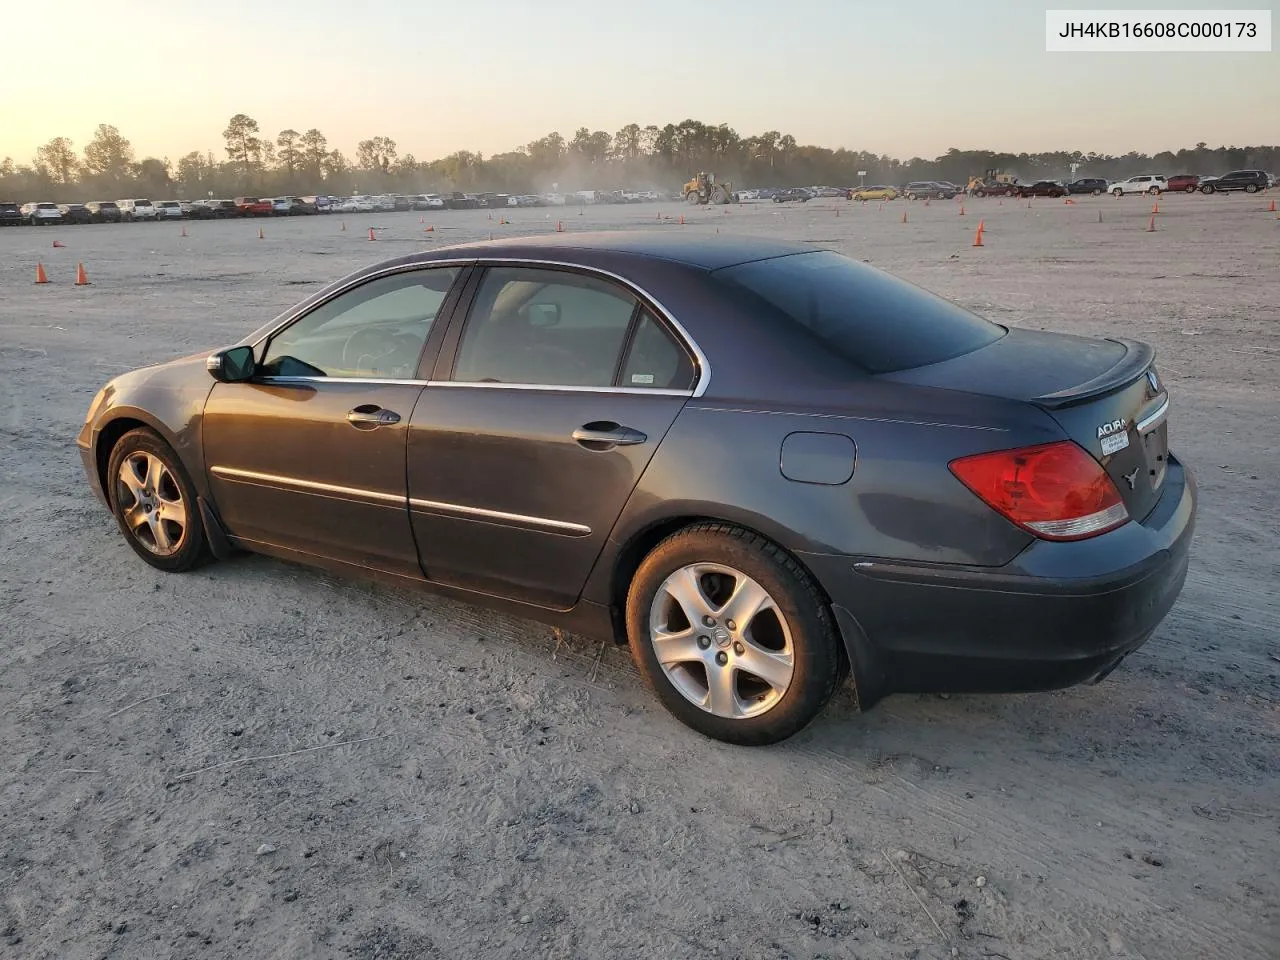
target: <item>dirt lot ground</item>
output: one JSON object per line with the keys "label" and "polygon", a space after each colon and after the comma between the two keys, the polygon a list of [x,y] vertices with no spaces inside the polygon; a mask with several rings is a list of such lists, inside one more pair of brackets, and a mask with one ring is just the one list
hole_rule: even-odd
{"label": "dirt lot ground", "polygon": [[[821,958],[1280,958],[1280,310],[1280,223],[1261,197],[1164,197],[1151,234],[1149,200],[970,201],[962,218],[955,203],[761,205],[690,211],[673,205],[513,211],[509,227],[479,211],[432,214],[433,235],[408,214],[266,221],[174,223],[0,231],[0,956],[28,958]],[[846,695],[810,730],[778,748],[743,750],[700,739],[668,717],[642,687],[623,650],[554,640],[544,628],[420,594],[354,582],[255,557],[168,577],[137,561],[85,484],[72,441],[94,391],[113,373],[234,340],[323,283],[369,261],[455,240],[553,229],[558,218],[569,232],[605,226],[789,236],[839,248],[1011,324],[1151,340],[1174,399],[1171,442],[1201,480],[1202,510],[1190,577],[1181,600],[1152,641],[1102,684],[1044,696],[890,698],[861,716]],[[55,283],[31,284],[38,259]],[[984,247],[971,246],[978,219],[985,220]],[[71,285],[78,260],[92,285]]]}

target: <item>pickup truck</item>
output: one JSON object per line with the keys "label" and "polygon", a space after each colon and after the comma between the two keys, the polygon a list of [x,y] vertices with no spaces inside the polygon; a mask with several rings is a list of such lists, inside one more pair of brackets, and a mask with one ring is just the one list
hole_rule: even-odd
{"label": "pickup truck", "polygon": [[262,199],[251,197],[237,197],[234,201],[235,205],[240,211],[240,215],[244,217],[255,216],[271,216],[273,212],[273,205],[271,199]]}

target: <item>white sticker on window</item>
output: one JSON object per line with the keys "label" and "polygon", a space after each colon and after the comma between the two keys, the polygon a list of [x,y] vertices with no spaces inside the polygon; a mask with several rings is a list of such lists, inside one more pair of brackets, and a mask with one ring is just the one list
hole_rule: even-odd
{"label": "white sticker on window", "polygon": [[1101,447],[1103,455],[1110,455],[1129,447],[1129,438],[1127,432],[1120,432],[1101,438]]}
{"label": "white sticker on window", "polygon": [[631,381],[634,384],[644,384],[646,385],[654,383],[654,374],[632,374]]}

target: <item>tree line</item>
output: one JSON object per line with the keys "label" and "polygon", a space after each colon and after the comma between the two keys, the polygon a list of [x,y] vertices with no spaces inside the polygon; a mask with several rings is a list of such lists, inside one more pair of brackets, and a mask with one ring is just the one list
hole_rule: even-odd
{"label": "tree line", "polygon": [[0,199],[65,201],[132,196],[195,199],[207,196],[440,192],[489,190],[516,193],[585,189],[673,189],[702,169],[742,187],[873,184],[940,178],[961,183],[992,168],[1027,180],[1069,178],[1090,176],[1117,179],[1141,173],[1210,175],[1247,167],[1274,171],[1280,167],[1280,146],[1196,146],[1152,155],[1134,152],[1118,155],[1076,151],[1025,153],[951,149],[939,157],[900,159],[864,151],[799,144],[793,136],[775,130],[745,137],[726,124],[713,125],[690,119],[661,126],[630,123],[613,134],[581,127],[568,139],[557,131],[510,151],[489,156],[463,150],[435,160],[420,161],[384,135],[360,141],[353,158],[332,147],[320,129],[283,129],[273,139],[248,114],[235,114],[222,132],[223,156],[196,150],[178,158],[137,157],[131,143],[115,126],[101,123],[79,153],[71,139],[57,136],[37,149],[30,163],[21,164],[6,156],[0,163]]}

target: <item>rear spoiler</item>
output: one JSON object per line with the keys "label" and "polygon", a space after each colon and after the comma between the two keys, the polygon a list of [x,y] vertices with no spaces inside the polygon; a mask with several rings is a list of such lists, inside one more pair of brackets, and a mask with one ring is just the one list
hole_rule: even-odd
{"label": "rear spoiler", "polygon": [[1144,374],[1151,365],[1155,356],[1155,350],[1146,343],[1118,338],[1105,338],[1125,348],[1125,353],[1113,366],[1097,376],[1079,385],[1036,398],[1032,402],[1047,409],[1059,409],[1086,402],[1114,391],[1132,382]]}

